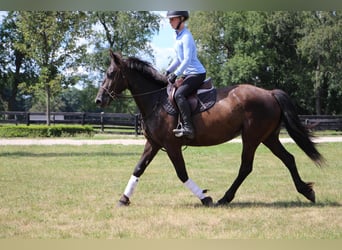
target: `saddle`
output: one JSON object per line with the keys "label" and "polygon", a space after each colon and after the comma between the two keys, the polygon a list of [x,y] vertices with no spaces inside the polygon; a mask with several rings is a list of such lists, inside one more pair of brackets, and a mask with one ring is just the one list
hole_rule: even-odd
{"label": "saddle", "polygon": [[[207,110],[213,106],[216,102],[216,88],[213,86],[211,78],[207,78],[203,83],[194,93],[187,97],[187,101],[189,102],[191,109],[192,114],[203,112]],[[167,96],[166,100],[162,104],[164,109],[170,114],[176,116],[178,113],[178,108],[174,98],[174,95],[178,87],[184,82],[183,78],[176,80],[175,84],[169,84],[167,87]]]}

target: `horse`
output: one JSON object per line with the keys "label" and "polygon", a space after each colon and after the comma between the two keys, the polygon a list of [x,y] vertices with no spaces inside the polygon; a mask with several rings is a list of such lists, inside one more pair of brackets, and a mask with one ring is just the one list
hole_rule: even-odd
{"label": "horse", "polygon": [[[159,150],[165,150],[173,165],[179,179],[201,202],[204,206],[223,205],[230,203],[233,199],[239,187],[252,171],[254,158],[257,147],[262,143],[277,157],[282,161],[289,171],[297,191],[310,201],[315,203],[315,194],[312,181],[307,183],[302,180],[298,172],[294,156],[287,151],[279,140],[280,127],[283,123],[289,134],[295,142],[316,165],[321,165],[323,159],[312,140],[310,132],[301,123],[294,106],[288,94],[280,89],[268,90],[246,83],[217,88],[215,104],[208,110],[192,115],[195,131],[195,137],[191,139],[175,136],[172,131],[178,124],[178,116],[171,115],[163,108],[162,104],[167,95],[168,82],[166,76],[158,72],[150,63],[135,57],[124,58],[120,55],[110,50],[110,65],[107,70],[105,77],[95,99],[96,104],[102,107],[108,106],[114,100],[123,97],[123,91],[128,89],[141,114],[144,127],[143,131],[146,141],[142,155],[136,165],[124,191],[118,202],[119,206],[128,206],[140,178]],[[208,146],[220,144],[228,141],[241,135],[242,143],[241,162],[237,177],[220,200],[214,203],[212,197],[206,195],[206,190],[202,190],[188,175],[182,153],[183,147],[192,146]]]}

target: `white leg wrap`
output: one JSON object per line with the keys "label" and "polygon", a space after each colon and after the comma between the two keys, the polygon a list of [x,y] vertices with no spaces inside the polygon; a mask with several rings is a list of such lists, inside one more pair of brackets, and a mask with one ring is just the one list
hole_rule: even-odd
{"label": "white leg wrap", "polygon": [[189,189],[190,189],[191,192],[201,200],[204,198],[205,198],[205,196],[202,189],[201,189],[190,179],[189,179],[183,184]]}
{"label": "white leg wrap", "polygon": [[132,175],[129,180],[124,192],[124,195],[128,197],[129,199],[132,196],[135,189],[138,183],[139,179],[140,178],[133,176],[135,175]]}

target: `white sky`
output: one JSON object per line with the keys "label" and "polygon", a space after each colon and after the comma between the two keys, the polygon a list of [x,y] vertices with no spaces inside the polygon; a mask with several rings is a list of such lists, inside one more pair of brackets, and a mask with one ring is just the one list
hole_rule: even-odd
{"label": "white sky", "polygon": [[[154,51],[155,65],[155,67],[159,70],[165,70],[168,65],[172,59],[175,53],[174,48],[174,32],[175,32],[171,27],[169,23],[168,19],[162,19],[160,26],[159,33],[154,35],[153,39],[152,37],[151,45]],[[163,12],[162,15],[166,15]]]}
{"label": "white sky", "polygon": [[[173,57],[175,53],[174,48],[173,50],[174,44],[174,32],[175,32],[171,27],[167,18],[162,18],[161,22],[160,27],[159,33],[154,35],[153,39],[152,37],[151,45],[154,50],[155,62],[155,67],[159,70],[167,69],[166,68],[170,62]],[[166,16],[166,12],[159,12],[159,13],[162,17]]]}

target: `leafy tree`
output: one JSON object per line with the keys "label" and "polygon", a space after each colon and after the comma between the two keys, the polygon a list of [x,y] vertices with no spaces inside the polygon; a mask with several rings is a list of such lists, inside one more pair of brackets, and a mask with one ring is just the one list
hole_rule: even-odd
{"label": "leafy tree", "polygon": [[300,113],[315,113],[320,114],[322,110],[326,113],[341,113],[341,73],[341,31],[341,11],[321,12],[292,12],[286,11],[264,12],[247,11],[237,12],[228,12],[214,11],[212,12],[193,12],[190,19],[189,26],[197,42],[199,55],[206,67],[208,75],[213,77],[217,86],[223,86],[243,82],[247,82],[267,88],[281,88],[288,92],[302,108]]}
{"label": "leafy tree", "polygon": [[267,70],[264,72],[268,77],[269,88],[279,88],[283,89],[289,93],[297,103],[297,107],[301,113],[312,113],[310,106],[307,102],[307,94],[310,89],[310,81],[307,75],[307,65],[303,59],[298,54],[298,41],[302,38],[302,34],[299,31],[303,24],[303,17],[302,12],[276,11],[268,14],[267,23],[267,28],[265,31],[268,37],[266,47],[269,52],[267,59]]}
{"label": "leafy tree", "polygon": [[[100,73],[100,77],[103,77],[105,71],[109,65],[109,48],[120,53],[124,56],[137,56],[144,59],[149,58],[153,59],[153,51],[149,43],[152,37],[152,35],[159,31],[159,26],[160,16],[151,12],[145,11],[107,11],[103,12],[91,12],[91,19],[94,26],[93,41],[94,46],[93,51],[88,58],[90,67],[90,69]],[[137,109],[134,103],[131,99],[126,99],[113,103],[111,110],[118,112],[133,112]]]}
{"label": "leafy tree", "polygon": [[15,48],[15,44],[23,41],[23,35],[18,31],[16,23],[17,19],[17,12],[8,12],[1,24],[0,29],[0,90],[1,88],[0,97],[0,109],[11,111],[18,110],[22,110],[21,104],[25,103],[25,98],[19,95],[19,84],[24,81],[30,84],[36,79],[36,75],[32,66],[32,60],[26,56],[26,54]]}
{"label": "leafy tree", "polygon": [[209,75],[215,79],[217,85],[227,85],[242,82],[249,82],[258,83],[258,73],[260,68],[263,67],[263,62],[266,55],[263,49],[264,37],[265,14],[258,12],[229,12],[216,11],[212,12],[196,12],[192,13],[189,23],[190,28],[194,36],[198,42],[200,58],[206,66]]}
{"label": "leafy tree", "polygon": [[[78,39],[82,34],[83,21],[85,14],[81,12],[38,11],[31,12],[27,11],[21,11],[18,17],[17,26],[23,37],[23,41],[16,44],[16,48],[22,53],[26,54],[30,58],[36,63],[39,76],[37,83],[28,89],[34,93],[44,91],[46,98],[46,104],[47,124],[50,125],[50,102],[51,98],[61,91],[63,87],[67,87],[71,83],[75,83],[70,75],[69,80],[67,74],[61,74],[62,71],[72,71],[72,67],[84,51],[86,46],[77,44]],[[27,84],[22,87],[27,89]]]}
{"label": "leafy tree", "polygon": [[302,39],[298,43],[298,48],[301,56],[307,61],[309,69],[308,73],[311,78],[312,83],[311,88],[314,91],[308,96],[313,96],[315,105],[314,105],[316,114],[327,114],[333,112],[342,112],[342,86],[341,82],[342,78],[342,27],[342,11],[314,11],[312,12],[303,12],[304,19],[303,20],[304,24],[300,31],[303,35]]}

